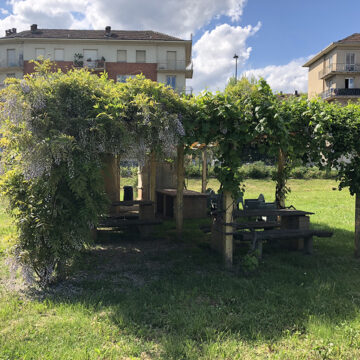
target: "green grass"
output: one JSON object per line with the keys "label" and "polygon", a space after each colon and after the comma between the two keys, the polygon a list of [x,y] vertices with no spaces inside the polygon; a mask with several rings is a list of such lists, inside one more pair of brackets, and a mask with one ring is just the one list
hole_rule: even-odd
{"label": "green grass", "polygon": [[[46,293],[24,293],[11,290],[7,282],[8,274],[4,267],[5,249],[9,246],[14,229],[4,211],[0,211],[0,263],[2,267],[0,278],[0,359],[360,359],[360,262],[353,257],[354,200],[347,191],[332,191],[336,184],[330,180],[291,180],[292,191],[286,205],[293,204],[296,208],[316,212],[311,218],[312,226],[335,230],[333,239],[315,239],[314,256],[305,256],[300,253],[264,247],[264,258],[256,272],[247,276],[238,271],[226,271],[217,255],[210,251],[206,237],[198,229],[198,221],[186,221],[184,242],[176,242],[174,222],[166,222],[155,240],[141,240],[134,236],[130,239],[120,235],[112,239],[100,237],[100,242],[82,256],[69,279]],[[248,180],[246,197],[253,198],[263,193],[267,202],[274,199],[274,184],[270,181]],[[198,190],[201,184],[196,180],[189,180],[188,188]],[[208,186],[216,189],[219,185],[212,179]]]}

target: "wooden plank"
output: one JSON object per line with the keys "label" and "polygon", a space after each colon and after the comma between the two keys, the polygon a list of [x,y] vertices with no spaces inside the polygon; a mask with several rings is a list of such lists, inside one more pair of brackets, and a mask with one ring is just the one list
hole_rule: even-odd
{"label": "wooden plank", "polygon": [[204,193],[206,192],[207,180],[207,160],[206,147],[204,147],[204,148],[202,151],[202,183],[201,192]]}
{"label": "wooden plank", "polygon": [[98,228],[106,227],[110,227],[123,228],[129,226],[153,225],[162,224],[162,220],[160,219],[116,219],[110,220],[102,221],[98,226]]}
{"label": "wooden plank", "polygon": [[112,202],[111,206],[131,206],[135,205],[150,206],[154,204],[154,201],[150,200],[134,200],[130,201],[116,201]]}
{"label": "wooden plank", "polygon": [[314,214],[313,212],[289,209],[268,209],[264,209],[242,210],[235,210],[234,213],[234,217],[251,217],[272,216],[279,216],[283,217],[288,216],[302,216]]}
{"label": "wooden plank", "polygon": [[[200,198],[208,197],[208,194],[203,194],[199,192],[194,191],[185,189],[183,189],[183,196],[186,197],[202,197]],[[155,191],[157,192],[157,193],[173,197],[175,198],[177,194],[177,189],[159,189]]]}
{"label": "wooden plank", "polygon": [[[285,239],[289,238],[306,237],[315,236],[324,238],[327,237],[331,237],[333,234],[333,232],[321,230],[271,230],[267,231],[262,231],[256,232],[258,239],[268,240]],[[253,234],[250,232],[237,232],[236,234],[243,236],[244,240],[250,240],[253,238]]]}
{"label": "wooden plank", "polygon": [[177,148],[177,160],[176,164],[177,178],[176,201],[175,210],[176,226],[177,234],[178,238],[181,238],[183,229],[183,205],[184,183],[184,146],[181,142]]}
{"label": "wooden plank", "polygon": [[238,223],[231,223],[227,224],[225,223],[222,225],[229,225],[237,229],[265,229],[269,228],[280,227],[281,224],[278,222],[258,221],[258,222]]}

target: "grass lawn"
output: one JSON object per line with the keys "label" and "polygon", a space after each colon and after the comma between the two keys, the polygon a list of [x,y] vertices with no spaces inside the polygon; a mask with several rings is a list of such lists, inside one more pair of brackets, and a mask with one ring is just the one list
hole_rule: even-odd
{"label": "grass lawn", "polygon": [[[11,221],[1,208],[0,220],[0,359],[360,359],[360,261],[353,258],[354,200],[347,191],[332,191],[336,183],[330,180],[294,180],[290,182],[292,190],[287,202],[297,208],[316,212],[311,218],[312,226],[335,231],[332,239],[314,239],[314,256],[305,256],[300,253],[264,247],[264,257],[257,271],[247,277],[238,271],[225,271],[217,255],[210,251],[206,237],[198,229],[199,222],[186,220],[184,242],[176,242],[174,222],[166,222],[154,240],[140,240],[137,236],[127,237],[122,236],[104,237],[81,257],[69,278],[46,293],[15,291],[8,281],[9,274],[4,262],[6,249],[10,243],[9,237],[14,231]],[[274,182],[248,180],[246,197],[253,198],[263,193],[267,202],[274,199]],[[188,189],[199,190],[199,180],[188,180]],[[219,185],[212,179],[209,186],[216,189]]]}

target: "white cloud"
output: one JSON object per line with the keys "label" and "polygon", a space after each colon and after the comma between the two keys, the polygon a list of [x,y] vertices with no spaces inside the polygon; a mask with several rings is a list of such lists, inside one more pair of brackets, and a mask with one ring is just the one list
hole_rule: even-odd
{"label": "white cloud", "polygon": [[266,80],[274,91],[288,93],[292,93],[296,90],[303,93],[307,93],[308,73],[308,69],[301,66],[311,57],[295,59],[288,63],[288,64],[276,66],[277,65],[270,65],[263,68],[255,69],[244,72],[242,75],[248,77],[248,78],[255,77],[257,78],[262,77]]}
{"label": "white cloud", "polygon": [[249,58],[252,49],[246,45],[246,40],[257,32],[260,28],[262,24],[258,23],[255,27],[249,25],[245,27],[237,26],[232,26],[228,24],[223,24],[218,26],[212,31],[206,31],[193,47],[194,53],[194,79],[190,82],[196,93],[206,88],[212,91],[224,89],[227,81],[230,76],[234,75],[235,66],[234,53],[238,54],[238,67],[241,68]]}
{"label": "white cloud", "polygon": [[[110,25],[115,29],[133,30],[138,29],[154,30],[188,38],[193,33],[207,24],[216,16],[226,15],[233,21],[239,20],[247,0],[180,0],[154,0],[150,1],[142,0],[75,0],[10,0],[9,2],[13,13],[0,21],[0,32],[8,28],[17,27],[19,31],[29,28],[30,24],[37,23],[40,28],[91,28],[98,29]],[[76,12],[84,15],[83,19],[79,21],[71,12]]]}

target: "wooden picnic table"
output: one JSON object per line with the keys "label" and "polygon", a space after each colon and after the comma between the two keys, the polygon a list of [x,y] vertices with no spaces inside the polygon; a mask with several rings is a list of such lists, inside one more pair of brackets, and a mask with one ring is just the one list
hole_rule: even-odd
{"label": "wooden picnic table", "polygon": [[[313,245],[313,236],[324,237],[328,237],[332,236],[332,232],[320,230],[314,230],[310,229],[310,224],[309,215],[315,214],[313,212],[291,209],[277,209],[262,208],[258,209],[254,209],[234,210],[233,215],[233,219],[252,219],[247,221],[226,223],[222,221],[217,228],[219,231],[224,226],[231,226],[233,231],[224,235],[234,235],[235,240],[240,239],[244,241],[251,241],[253,250],[258,249],[260,258],[262,255],[262,241],[285,240],[288,245],[292,248],[300,249],[304,249],[305,253],[311,254]],[[247,229],[251,231],[238,231]]]}

